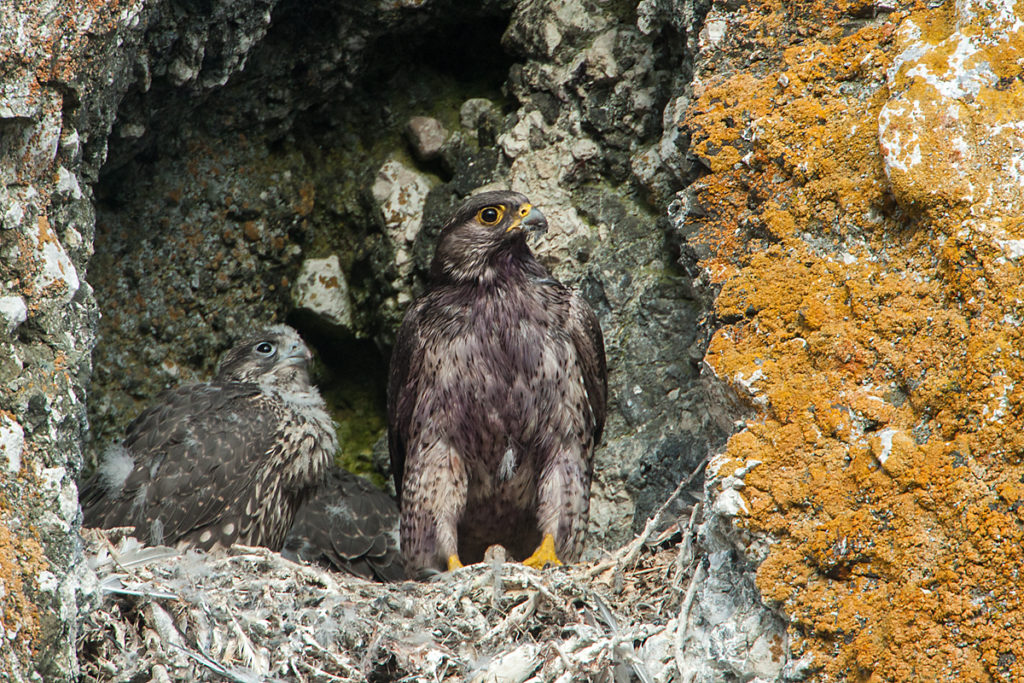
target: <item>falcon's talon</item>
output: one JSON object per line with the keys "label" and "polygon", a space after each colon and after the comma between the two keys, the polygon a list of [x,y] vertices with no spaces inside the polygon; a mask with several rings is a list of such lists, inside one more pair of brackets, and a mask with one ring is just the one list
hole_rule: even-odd
{"label": "falcon's talon", "polygon": [[543,569],[549,564],[560,566],[563,564],[557,556],[554,543],[554,539],[552,534],[545,534],[542,542],[531,556],[522,562],[524,565],[532,567],[536,569]]}
{"label": "falcon's talon", "polygon": [[449,556],[447,561],[448,565],[448,571],[453,571],[456,569],[462,568],[464,566],[461,562],[457,554],[453,554]]}

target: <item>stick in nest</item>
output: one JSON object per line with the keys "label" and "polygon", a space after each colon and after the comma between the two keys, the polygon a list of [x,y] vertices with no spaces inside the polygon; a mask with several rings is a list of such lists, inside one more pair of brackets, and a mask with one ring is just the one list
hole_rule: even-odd
{"label": "stick in nest", "polygon": [[674,658],[680,675],[684,681],[692,681],[695,675],[684,668],[683,645],[688,632],[686,625],[690,610],[695,597],[697,587],[703,579],[703,563],[698,563],[689,585],[677,619],[674,646]]}
{"label": "stick in nest", "polygon": [[584,574],[588,578],[592,578],[604,572],[610,568],[615,567],[617,577],[619,573],[632,567],[637,560],[643,547],[647,542],[663,524],[668,513],[669,508],[703,470],[710,457],[708,453],[690,475],[681,481],[672,493],[660,507],[654,516],[647,520],[644,530],[628,544],[617,551],[608,559],[593,566]]}

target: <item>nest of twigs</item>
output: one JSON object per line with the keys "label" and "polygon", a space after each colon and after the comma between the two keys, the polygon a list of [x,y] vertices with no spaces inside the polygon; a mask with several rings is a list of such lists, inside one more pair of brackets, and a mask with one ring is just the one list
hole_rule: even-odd
{"label": "nest of twigs", "polygon": [[693,566],[694,510],[689,519],[671,523],[661,532],[664,520],[654,519],[637,539],[601,562],[537,570],[497,557],[426,581],[381,584],[311,566],[297,565],[266,549],[238,546],[218,555],[145,547],[114,532],[86,532],[87,555],[99,581],[96,602],[81,626],[78,649],[83,678],[89,681],[262,680],[327,681],[569,681],[573,680],[666,681],[678,678],[684,616],[693,592],[687,590]]}

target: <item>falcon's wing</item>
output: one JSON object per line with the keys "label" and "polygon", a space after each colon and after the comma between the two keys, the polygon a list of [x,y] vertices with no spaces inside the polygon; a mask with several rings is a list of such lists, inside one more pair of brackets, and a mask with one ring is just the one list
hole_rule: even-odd
{"label": "falcon's wing", "polygon": [[387,401],[388,405],[388,444],[392,471],[397,495],[401,500],[407,443],[412,417],[419,391],[417,384],[422,369],[424,347],[420,333],[422,322],[421,318],[425,300],[421,299],[408,310],[400,327],[390,361]]}
{"label": "falcon's wing", "polygon": [[[202,531],[218,520],[226,505],[226,498],[247,490],[253,473],[274,441],[276,417],[258,399],[261,390],[253,384],[206,384],[178,388],[162,395],[160,404],[143,412],[128,428],[124,446],[136,463],[118,492],[108,488],[106,496],[96,497],[91,489],[105,483],[95,475],[86,486],[86,499],[96,502],[85,507],[85,525],[102,527],[134,526],[140,538],[171,545],[187,537],[197,540]],[[217,532],[206,542],[199,542],[200,547],[209,547],[219,540]]]}
{"label": "falcon's wing", "polygon": [[569,304],[568,331],[579,357],[583,371],[583,380],[595,421],[594,446],[600,442],[607,410],[607,371],[603,335],[598,321],[592,309],[578,292],[573,291]]}
{"label": "falcon's wing", "polygon": [[398,547],[399,512],[396,504],[390,497],[362,478],[337,468],[331,472],[327,481],[300,509],[286,539],[282,553],[285,557],[318,563],[340,571],[346,571],[371,579],[375,578],[382,581],[396,581],[404,579],[404,571]]}

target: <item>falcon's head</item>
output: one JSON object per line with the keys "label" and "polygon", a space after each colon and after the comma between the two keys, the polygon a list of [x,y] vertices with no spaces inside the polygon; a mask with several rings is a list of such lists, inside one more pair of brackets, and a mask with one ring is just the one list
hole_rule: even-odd
{"label": "falcon's head", "polygon": [[535,231],[544,232],[547,228],[546,218],[523,194],[510,191],[490,191],[471,196],[461,205],[443,227],[431,268],[431,275],[436,279],[449,279],[457,281],[479,280],[500,269],[504,263],[536,263],[526,243],[526,233]]}
{"label": "falcon's head", "polygon": [[223,357],[215,379],[222,382],[247,382],[272,385],[281,389],[304,390],[310,387],[308,368],[311,352],[296,331],[289,326],[281,324],[266,328],[237,342]]}

